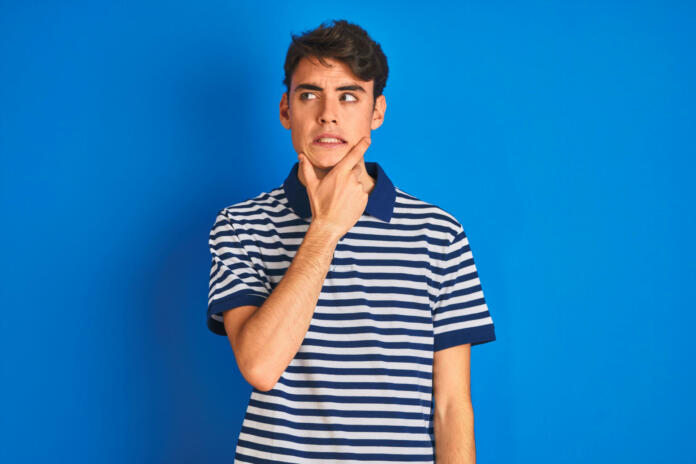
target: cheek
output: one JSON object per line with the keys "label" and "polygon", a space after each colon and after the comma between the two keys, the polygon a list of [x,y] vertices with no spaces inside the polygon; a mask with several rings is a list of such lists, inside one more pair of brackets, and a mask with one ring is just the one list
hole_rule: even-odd
{"label": "cheek", "polygon": [[363,133],[368,132],[371,128],[372,114],[368,114],[362,113],[360,117],[356,118],[355,125],[356,129]]}
{"label": "cheek", "polygon": [[311,112],[307,108],[303,108],[300,110],[290,114],[290,121],[293,127],[299,129],[297,130],[303,131],[306,127],[310,125],[313,119]]}
{"label": "cheek", "polygon": [[363,124],[369,127],[371,124],[372,119],[374,113],[372,109],[372,104],[370,103],[369,105],[362,109],[361,114],[361,119],[363,120]]}

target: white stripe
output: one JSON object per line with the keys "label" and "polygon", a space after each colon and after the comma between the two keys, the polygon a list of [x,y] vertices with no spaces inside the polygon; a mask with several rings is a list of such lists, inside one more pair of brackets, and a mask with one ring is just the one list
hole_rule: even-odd
{"label": "white stripe", "polygon": [[295,401],[287,398],[268,395],[260,393],[255,396],[260,401],[280,405],[296,409],[321,410],[357,411],[372,412],[400,412],[424,414],[424,407],[420,405],[409,405],[390,403],[385,403],[381,404],[375,403],[334,402],[330,401],[323,402],[309,401]]}
{"label": "white stripe", "polygon": [[[399,461],[394,461],[352,460],[336,460],[320,458],[321,459],[306,458],[302,458],[289,455],[283,455],[261,451],[244,447],[240,445],[237,449],[241,454],[274,461],[279,461],[297,464],[314,464],[312,463],[321,464],[394,464]],[[432,461],[423,461],[424,464],[432,464]],[[252,442],[256,440],[248,440]],[[235,461],[238,462],[245,462],[243,461]]]}
{"label": "white stripe", "polygon": [[298,352],[307,353],[316,353],[339,354],[349,355],[360,354],[370,354],[375,353],[376,349],[379,354],[398,356],[414,356],[419,357],[425,360],[432,359],[433,354],[431,351],[406,348],[397,349],[381,347],[331,347],[308,345],[301,345]]}
{"label": "white stripe", "polygon": [[281,376],[287,380],[302,381],[310,379],[317,382],[334,382],[346,384],[379,383],[405,385],[417,385],[425,387],[432,387],[432,379],[426,378],[418,378],[406,376],[374,375],[357,375],[337,374],[315,373],[295,373],[285,371]]}
{"label": "white stripe", "polygon": [[350,342],[355,341],[377,341],[385,344],[394,343],[418,343],[427,344],[432,341],[432,337],[423,337],[414,335],[402,334],[379,334],[374,332],[360,333],[332,333],[328,334],[324,333],[319,333],[312,330],[308,330],[305,335],[305,339],[323,340],[339,342],[346,341]]}
{"label": "white stripe", "polygon": [[382,445],[370,446],[336,445],[322,445],[301,443],[278,439],[279,438],[272,439],[264,437],[252,436],[246,433],[242,432],[239,437],[240,440],[245,440],[269,446],[283,447],[305,452],[324,452],[347,453],[384,454],[391,454],[399,456],[414,454],[427,454],[431,452],[430,447],[390,447]]}
{"label": "white stripe", "polygon": [[[388,426],[417,427],[428,429],[424,419],[417,419],[374,417],[348,417],[331,416],[330,423],[340,425]],[[266,417],[281,419],[297,423],[325,424],[329,421],[328,416],[296,415],[280,411],[262,408],[251,405],[248,405],[248,412]],[[311,435],[311,430],[306,432]]]}
{"label": "white stripe", "polygon": [[[321,292],[320,300],[366,299],[375,302],[394,302],[394,306],[398,306],[398,302],[415,303],[426,305],[431,301],[425,296],[418,296],[400,293],[369,293],[361,291],[353,291],[351,292]],[[355,279],[330,279],[334,284],[337,281],[343,281],[340,285],[356,285],[348,282]],[[416,310],[418,315],[423,315],[422,310]],[[347,307],[357,307],[352,305]]]}
{"label": "white stripe", "polygon": [[396,321],[380,321],[368,319],[333,320],[316,319],[316,318],[312,320],[312,325],[316,327],[366,327],[384,329],[393,329],[424,330],[432,330],[432,323],[424,323]]}
{"label": "white stripe", "polygon": [[[301,395],[321,395],[336,396],[357,397],[366,396],[373,397],[377,395],[407,399],[418,399],[427,402],[432,400],[432,394],[422,391],[408,391],[389,389],[381,389],[377,392],[373,389],[353,389],[320,387],[299,387],[291,386],[278,382],[272,389],[279,390],[290,394]],[[259,392],[253,390],[250,398],[255,400]]]}
{"label": "white stripe", "polygon": [[[367,432],[341,431],[341,438],[352,439],[365,439],[388,440],[420,440],[423,435],[422,433],[407,433],[385,432],[375,432],[371,431]],[[260,430],[271,430],[275,432],[298,436],[298,429],[280,425],[273,425],[248,419],[243,424]],[[302,436],[306,436],[306,432],[310,432],[312,438],[335,438],[337,432],[329,430],[312,430],[302,432]]]}
{"label": "white stripe", "polygon": [[302,367],[351,368],[378,369],[399,369],[417,371],[425,373],[431,372],[433,366],[414,363],[373,360],[351,361],[342,361],[315,359],[295,359],[290,362],[290,366]]}
{"label": "white stripe", "polygon": [[436,334],[440,334],[462,329],[487,325],[492,323],[492,320],[490,316],[484,318],[466,321],[461,322],[447,325],[436,328]]}
{"label": "white stripe", "polygon": [[[467,294],[460,295],[455,297],[448,297],[445,295],[446,306],[450,306],[467,302],[482,298],[484,293],[480,290],[478,291]],[[460,290],[462,288],[458,287],[454,289],[453,288],[452,292]],[[450,317],[448,314],[444,317]],[[446,312],[442,314],[447,314]]]}
{"label": "white stripe", "polygon": [[[483,313],[488,310],[486,302],[482,303],[482,304],[470,307],[453,310],[449,310],[444,312],[437,312],[434,319],[439,323],[440,322],[452,318],[479,313]],[[436,329],[435,333],[439,334]]]}

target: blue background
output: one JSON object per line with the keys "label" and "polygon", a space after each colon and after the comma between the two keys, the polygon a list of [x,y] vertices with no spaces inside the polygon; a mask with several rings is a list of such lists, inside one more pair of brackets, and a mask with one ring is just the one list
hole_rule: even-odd
{"label": "blue background", "polygon": [[478,458],[481,463],[692,462],[696,414],[693,335],[696,270],[694,203],[696,9],[688,2],[566,2],[453,4],[433,1],[422,4],[355,2],[329,7],[327,2],[282,2],[252,6],[228,2],[3,2],[0,11],[0,128],[2,232],[2,462],[231,462],[250,389],[239,373],[227,339],[210,333],[205,326],[209,267],[208,233],[219,209],[280,185],[296,158],[288,133],[278,122],[283,60],[291,37],[331,18],[346,18],[363,26],[384,48],[392,71],[385,90],[388,105],[384,126],[375,132],[365,159],[379,162],[397,186],[456,215],[468,233],[499,340],[473,349],[472,378]]}

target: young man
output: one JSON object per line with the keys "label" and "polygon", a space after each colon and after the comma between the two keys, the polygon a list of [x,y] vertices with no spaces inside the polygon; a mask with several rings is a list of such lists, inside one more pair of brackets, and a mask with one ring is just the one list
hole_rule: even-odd
{"label": "young man", "polygon": [[285,61],[285,91],[280,102],[280,122],[289,130],[298,160],[281,186],[221,210],[209,236],[212,262],[207,322],[213,332],[228,337],[240,371],[253,388],[236,447],[235,463],[416,462],[475,463],[474,425],[469,376],[470,346],[495,340],[493,322],[488,311],[466,235],[454,216],[395,187],[377,162],[364,162],[364,154],[370,143],[370,132],[382,124],[387,106],[383,92],[388,72],[386,56],[362,28],[342,20],[294,37]]}

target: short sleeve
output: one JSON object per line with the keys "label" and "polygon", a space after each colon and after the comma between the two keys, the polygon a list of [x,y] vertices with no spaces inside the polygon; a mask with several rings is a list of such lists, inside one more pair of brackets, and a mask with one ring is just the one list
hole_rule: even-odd
{"label": "short sleeve", "polygon": [[469,343],[476,345],[495,340],[495,332],[493,322],[486,303],[467,236],[461,227],[447,247],[434,269],[440,284],[433,308],[434,342],[434,351]]}
{"label": "short sleeve", "polygon": [[210,252],[212,256],[210,275],[207,317],[207,326],[213,332],[219,335],[226,335],[222,315],[224,311],[244,305],[255,305],[260,306],[270,294],[269,286],[267,280],[259,269],[260,265],[260,259],[255,263],[251,256],[254,252],[249,239],[244,241],[223,209],[218,214],[214,225],[211,230],[209,240]]}

